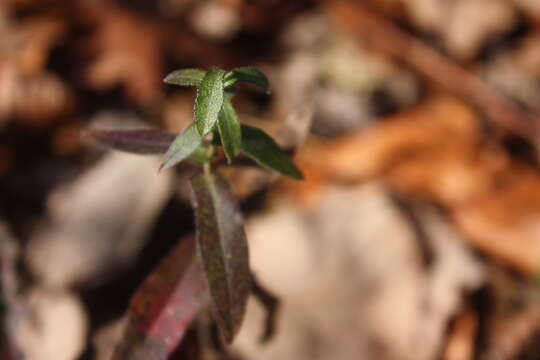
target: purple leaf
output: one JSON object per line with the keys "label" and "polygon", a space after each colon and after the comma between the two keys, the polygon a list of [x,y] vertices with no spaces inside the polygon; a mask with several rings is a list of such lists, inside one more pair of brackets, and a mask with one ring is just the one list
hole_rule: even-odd
{"label": "purple leaf", "polygon": [[241,326],[251,285],[249,266],[248,249],[241,216],[225,179],[218,175],[200,175],[192,179],[192,187],[195,194],[197,235],[198,252],[210,290],[211,302],[219,329],[225,340],[230,343]]}
{"label": "purple leaf", "polygon": [[170,145],[175,140],[175,135],[170,133],[165,132],[158,129],[145,129],[123,130],[90,129],[85,132],[83,136],[115,150],[132,153],[141,154],[161,154],[166,152]]}

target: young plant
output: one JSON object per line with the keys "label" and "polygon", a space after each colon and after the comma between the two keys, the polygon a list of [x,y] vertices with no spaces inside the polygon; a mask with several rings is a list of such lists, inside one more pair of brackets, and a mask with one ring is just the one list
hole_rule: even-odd
{"label": "young plant", "polygon": [[[242,153],[260,166],[300,181],[304,177],[285,152],[263,131],[257,128],[241,124],[231,102],[237,91],[235,84],[242,82],[252,83],[269,92],[269,82],[263,73],[253,67],[241,67],[230,71],[213,68],[208,71],[193,69],[178,70],[168,75],[164,80],[168,84],[196,87],[197,91],[195,102],[193,123],[177,136],[157,130],[88,130],[87,136],[114,149],[139,154],[164,154],[160,170],[168,169],[189,158],[201,163],[201,172],[191,179],[196,217],[196,257],[201,266],[189,268],[193,274],[200,268],[209,293],[210,302],[216,322],[224,339],[228,342],[232,341],[240,326],[245,312],[247,298],[251,289],[251,275],[249,267],[248,249],[241,216],[226,179],[215,170],[216,149],[222,147],[229,165]],[[198,278],[194,274],[191,279]]]}

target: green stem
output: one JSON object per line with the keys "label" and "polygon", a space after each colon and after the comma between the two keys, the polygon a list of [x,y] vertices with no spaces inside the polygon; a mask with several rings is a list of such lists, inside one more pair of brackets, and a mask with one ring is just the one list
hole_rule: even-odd
{"label": "green stem", "polygon": [[205,175],[211,175],[211,163],[214,151],[214,146],[211,145],[207,147],[206,152],[207,161],[204,163],[203,164],[203,170]]}
{"label": "green stem", "polygon": [[204,163],[203,166],[203,170],[205,175],[211,175],[211,168],[210,163]]}

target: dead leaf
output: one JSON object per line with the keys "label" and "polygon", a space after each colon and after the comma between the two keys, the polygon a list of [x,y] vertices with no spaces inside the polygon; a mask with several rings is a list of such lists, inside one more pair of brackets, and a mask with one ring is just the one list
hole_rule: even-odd
{"label": "dead leaf", "polygon": [[90,5],[91,9],[83,7],[81,12],[89,11],[93,13],[93,18],[97,27],[95,32],[86,45],[87,50],[94,58],[85,71],[86,80],[91,87],[98,90],[106,90],[118,85],[124,86],[127,97],[136,103],[143,105],[151,104],[160,96],[162,89],[163,66],[161,36],[161,30],[159,25],[135,13],[130,12],[119,7],[101,2]]}
{"label": "dead leaf", "polygon": [[14,117],[27,124],[37,126],[47,125],[52,121],[72,110],[74,99],[67,86],[58,76],[49,72],[44,69],[52,47],[56,45],[66,31],[66,26],[62,19],[54,16],[35,16],[18,23],[9,22],[1,29],[5,34],[0,43],[0,51],[7,56],[0,57],[0,122],[9,118]]}
{"label": "dead leaf", "polygon": [[86,285],[99,283],[111,274],[132,263],[144,245],[145,237],[168,198],[172,190],[172,174],[156,175],[159,159],[119,153],[111,153],[104,157],[92,168],[69,186],[59,188],[48,197],[48,222],[37,228],[30,240],[25,256],[30,271],[47,285],[54,287],[68,287],[75,284]]}
{"label": "dead leaf", "polygon": [[444,360],[474,360],[475,339],[478,329],[478,321],[477,314],[470,310],[468,310],[458,316],[455,320],[450,333],[449,338],[444,350]]}
{"label": "dead leaf", "polygon": [[[456,57],[466,60],[470,59],[478,53],[481,47],[487,40],[512,28],[518,19],[514,8],[508,1],[500,0],[459,0],[450,2],[442,0],[411,0],[402,2],[407,9],[414,24],[423,30],[438,34],[442,39],[447,50]],[[474,22],[475,26],[469,26]]]}
{"label": "dead leaf", "polygon": [[355,182],[378,178],[383,178],[396,189],[436,202],[449,210],[456,224],[466,235],[466,239],[471,245],[501,262],[527,275],[535,275],[540,265],[540,200],[536,195],[540,186],[540,175],[530,166],[511,158],[495,144],[485,140],[476,116],[469,107],[458,101],[450,98],[438,98],[427,102],[412,110],[391,117],[370,129],[329,141],[310,142],[300,150],[296,160],[306,175],[307,182],[301,185],[285,182],[287,188],[306,204],[313,206],[317,203],[317,195],[328,181]]}
{"label": "dead leaf", "polygon": [[32,288],[25,300],[30,314],[18,328],[16,334],[18,341],[21,345],[25,359],[54,360],[69,360],[77,358],[82,352],[85,346],[88,321],[82,304],[78,296],[69,291],[38,288]]}

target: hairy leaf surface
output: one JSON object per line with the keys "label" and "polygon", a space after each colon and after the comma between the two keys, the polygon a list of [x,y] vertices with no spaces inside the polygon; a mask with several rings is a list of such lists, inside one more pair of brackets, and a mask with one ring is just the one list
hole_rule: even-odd
{"label": "hairy leaf surface", "polygon": [[203,139],[200,135],[194,122],[190,126],[177,136],[168,149],[164,157],[160,170],[167,169],[175,165],[184,160],[194,153],[201,144]]}
{"label": "hairy leaf surface", "polygon": [[204,77],[206,72],[202,70],[198,69],[181,69],[183,70],[178,70],[171,73],[165,77],[164,82],[170,84],[178,85],[183,86],[200,86],[201,83]]}
{"label": "hairy leaf surface", "polygon": [[233,158],[238,154],[241,141],[241,127],[237,117],[236,112],[232,105],[229,101],[224,101],[218,119],[218,128],[221,141],[229,164],[232,163]]}
{"label": "hairy leaf surface", "polygon": [[225,179],[218,175],[201,175],[192,179],[192,186],[195,196],[198,253],[204,269],[210,292],[211,302],[219,329],[227,342],[231,342],[241,325],[245,311],[247,299],[250,288],[250,275],[247,243],[244,231],[242,218]]}
{"label": "hairy leaf surface", "polygon": [[288,154],[278,146],[274,140],[263,131],[257,128],[246,125],[242,125],[242,138],[240,147],[240,151],[249,157],[261,166],[298,180],[302,180],[304,178],[302,174],[292,161]]}
{"label": "hairy leaf surface", "polygon": [[217,121],[223,102],[224,95],[223,82],[224,70],[213,68],[206,73],[198,89],[195,105],[195,121],[200,135],[205,136],[212,130]]}

